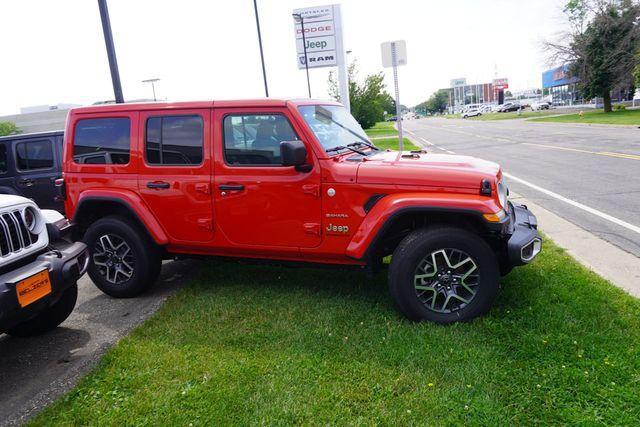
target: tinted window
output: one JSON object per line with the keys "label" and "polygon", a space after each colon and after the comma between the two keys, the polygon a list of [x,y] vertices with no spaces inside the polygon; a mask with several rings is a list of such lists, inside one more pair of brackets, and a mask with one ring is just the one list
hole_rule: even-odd
{"label": "tinted window", "polygon": [[224,130],[225,158],[227,163],[233,165],[280,165],[280,142],[297,140],[298,139],[287,118],[282,115],[229,115],[224,118],[223,126]]}
{"label": "tinted window", "polygon": [[177,165],[197,165],[202,163],[203,157],[203,119],[199,116],[163,116],[148,118],[146,128],[146,155],[147,163],[152,164]]}
{"label": "tinted window", "polygon": [[21,142],[16,145],[16,161],[18,169],[22,170],[43,169],[48,169],[53,167],[53,150],[51,141],[47,140],[37,141]]}
{"label": "tinted window", "polygon": [[6,145],[4,144],[0,144],[0,173],[6,173],[7,171],[7,152]]}
{"label": "tinted window", "polygon": [[76,125],[74,140],[73,156],[76,163],[89,163],[84,158],[92,157],[91,163],[110,164],[128,164],[130,155],[130,120],[127,118],[101,118],[99,119],[87,119],[78,121]]}

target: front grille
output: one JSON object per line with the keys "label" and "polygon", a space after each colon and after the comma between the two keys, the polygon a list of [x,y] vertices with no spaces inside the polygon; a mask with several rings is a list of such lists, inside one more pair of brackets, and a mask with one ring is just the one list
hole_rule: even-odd
{"label": "front grille", "polygon": [[31,234],[26,227],[22,219],[20,211],[16,210],[15,211],[7,212],[0,215],[0,252],[1,256],[7,256],[12,253],[18,252],[33,245],[34,240]]}

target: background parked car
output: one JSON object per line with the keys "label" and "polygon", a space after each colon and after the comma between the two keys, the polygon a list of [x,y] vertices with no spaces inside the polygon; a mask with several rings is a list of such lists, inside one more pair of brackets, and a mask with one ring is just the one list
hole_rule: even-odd
{"label": "background parked car", "polygon": [[471,117],[478,117],[482,115],[482,112],[477,108],[473,108],[475,109],[470,109],[465,112],[462,114],[462,118],[465,119]]}
{"label": "background parked car", "polygon": [[548,102],[535,102],[531,104],[531,110],[534,111],[545,110],[549,110],[551,106],[552,105]]}
{"label": "background parked car", "polygon": [[61,167],[63,136],[63,130],[50,132],[27,134],[22,134],[0,137],[0,194],[6,194],[19,195],[33,200],[41,209],[54,209],[62,213],[64,208],[62,201],[58,199],[58,193],[55,187],[55,180],[62,177]]}
{"label": "background parked car", "polygon": [[509,102],[502,105],[498,110],[498,112],[510,112],[519,110],[521,108],[520,104],[516,103]]}

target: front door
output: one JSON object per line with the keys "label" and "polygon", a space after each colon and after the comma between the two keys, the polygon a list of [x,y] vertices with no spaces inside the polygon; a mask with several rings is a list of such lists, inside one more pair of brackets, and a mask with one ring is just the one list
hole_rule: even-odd
{"label": "front door", "polygon": [[301,130],[295,127],[287,109],[261,108],[249,111],[236,109],[216,109],[214,113],[215,131],[215,146],[214,195],[217,224],[228,239],[237,244],[279,247],[306,248],[318,246],[321,240],[320,168],[309,145],[304,141],[307,146],[307,161],[313,168],[309,171],[300,171],[291,166],[282,166],[280,159],[280,142],[301,139]]}
{"label": "front door", "polygon": [[50,209],[56,207],[56,203],[55,198],[57,194],[57,190],[55,187],[55,179],[60,176],[58,168],[56,168],[56,151],[54,143],[55,137],[45,137],[47,138],[18,140],[15,144],[15,153],[14,151],[16,172],[15,179],[15,187],[20,195],[34,200],[39,207],[45,209]]}
{"label": "front door", "polygon": [[213,238],[211,174],[210,110],[202,109],[146,111],[140,114],[139,139],[139,150],[141,156],[138,180],[139,191],[148,206],[166,231],[173,243],[182,243],[207,242]]}

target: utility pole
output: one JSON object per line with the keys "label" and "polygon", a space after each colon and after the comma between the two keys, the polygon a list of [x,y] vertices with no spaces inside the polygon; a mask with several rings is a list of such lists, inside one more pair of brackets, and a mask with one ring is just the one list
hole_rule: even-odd
{"label": "utility pole", "polygon": [[269,96],[265,64],[264,59],[263,48],[262,43],[260,26],[258,10],[257,5],[257,0],[253,0],[257,30],[259,45],[260,54],[262,67],[263,79],[265,91],[265,95],[268,99]]}
{"label": "utility pole", "polygon": [[113,39],[113,38],[107,4],[105,0],[98,0],[99,7],[103,30],[110,70],[114,92],[115,100],[116,103],[124,103],[124,99],[122,89]]}

